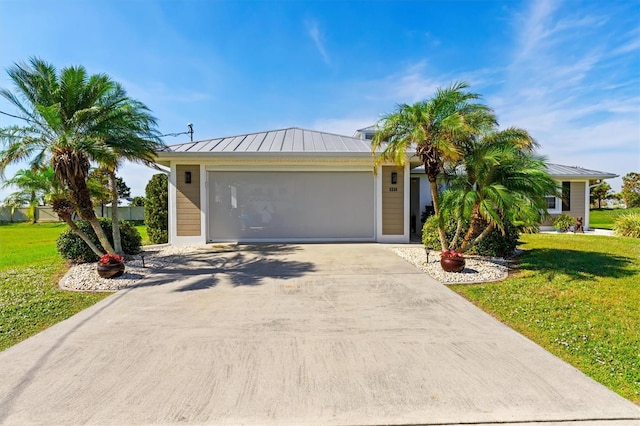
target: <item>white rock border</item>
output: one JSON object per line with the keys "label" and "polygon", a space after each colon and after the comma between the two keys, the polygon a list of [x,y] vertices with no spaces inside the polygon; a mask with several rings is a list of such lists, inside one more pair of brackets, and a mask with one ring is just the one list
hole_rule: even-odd
{"label": "white rock border", "polygon": [[157,245],[155,246],[144,246],[142,251],[138,254],[130,256],[125,260],[125,271],[122,276],[108,279],[100,277],[97,272],[96,263],[92,262],[72,266],[58,283],[60,288],[71,291],[112,292],[133,286],[139,281],[160,268],[167,268],[183,259],[187,255],[197,250],[201,246],[176,247],[165,245]]}
{"label": "white rock border", "polygon": [[451,273],[443,271],[440,265],[440,252],[431,252],[428,257],[424,248],[410,247],[396,247],[391,250],[404,259],[443,284],[468,284],[500,281],[506,279],[508,275],[508,263],[505,259],[499,258],[492,258],[476,256],[465,256],[465,269],[459,273]]}

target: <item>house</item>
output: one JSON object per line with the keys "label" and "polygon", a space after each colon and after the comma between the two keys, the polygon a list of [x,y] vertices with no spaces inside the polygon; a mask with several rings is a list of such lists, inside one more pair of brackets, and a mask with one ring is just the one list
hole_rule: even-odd
{"label": "house", "polygon": [[603,180],[618,177],[617,175],[610,173],[586,169],[579,167],[547,163],[547,171],[558,183],[562,188],[562,198],[554,197],[547,197],[547,206],[551,219],[541,225],[541,230],[552,230],[552,220],[563,212],[575,218],[582,217],[585,231],[589,229],[590,193],[591,187],[600,184]]}
{"label": "house", "polygon": [[[392,164],[381,164],[374,173],[370,141],[375,127],[358,130],[353,137],[296,128],[291,128],[233,136],[172,145],[157,153],[157,163],[170,168],[169,187],[169,242],[175,246],[229,241],[252,242],[359,242],[409,242],[412,230],[419,232],[420,214],[432,202],[425,174],[420,175],[420,161],[408,152],[406,165],[401,169]],[[588,188],[590,179],[605,179],[615,175],[597,172],[581,174],[569,171],[585,169],[570,168],[557,170],[570,185],[572,213],[583,213],[580,203],[586,208],[584,224],[588,224]]]}

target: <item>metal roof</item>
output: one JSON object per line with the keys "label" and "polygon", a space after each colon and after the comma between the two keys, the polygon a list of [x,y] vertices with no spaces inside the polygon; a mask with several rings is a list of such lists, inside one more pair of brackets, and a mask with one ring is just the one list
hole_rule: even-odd
{"label": "metal roof", "polygon": [[301,153],[371,153],[370,142],[352,137],[292,127],[290,128],[204,140],[167,146],[162,152],[179,153],[232,153],[245,152],[262,153],[273,152],[280,153],[284,152]]}
{"label": "metal roof", "polygon": [[[550,163],[546,163],[546,168],[549,175],[555,178],[569,178],[600,179],[608,179],[618,177],[618,175],[611,173],[587,169],[575,166],[569,166]],[[424,173],[424,166],[420,166],[411,170],[411,173]]]}
{"label": "metal roof", "polygon": [[556,177],[577,178],[606,179],[618,177],[618,175],[611,173],[587,169],[575,166],[569,166],[550,163],[546,163],[547,171],[551,176]]}

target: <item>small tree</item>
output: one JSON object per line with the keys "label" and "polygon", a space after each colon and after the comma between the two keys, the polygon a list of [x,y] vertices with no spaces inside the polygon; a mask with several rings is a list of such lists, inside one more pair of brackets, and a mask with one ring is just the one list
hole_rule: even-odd
{"label": "small tree", "polygon": [[630,172],[625,175],[622,179],[623,180],[622,193],[627,208],[640,207],[640,173]]}
{"label": "small tree", "polygon": [[[89,173],[87,183],[93,204],[101,206],[101,216],[104,216],[104,205],[112,201],[112,196],[110,186],[109,171],[102,167],[94,169]],[[130,197],[131,190],[121,177],[116,177],[116,188],[119,199]]]}
{"label": "small tree", "polygon": [[132,206],[144,206],[145,204],[146,198],[141,196],[134,196],[130,204]]}
{"label": "small tree", "polygon": [[145,207],[145,223],[150,241],[155,244],[165,243],[168,242],[168,178],[166,174],[156,174],[150,180],[145,189],[146,198]]}
{"label": "small tree", "polygon": [[603,182],[597,186],[596,186],[591,189],[591,203],[595,203],[596,200],[599,208],[597,209],[601,209],[602,200],[610,199],[612,196],[612,189],[607,182]]}

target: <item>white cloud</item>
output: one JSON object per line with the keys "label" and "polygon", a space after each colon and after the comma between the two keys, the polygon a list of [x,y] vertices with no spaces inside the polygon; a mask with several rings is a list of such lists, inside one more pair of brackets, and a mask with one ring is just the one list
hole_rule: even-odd
{"label": "white cloud", "polygon": [[318,26],[317,21],[313,20],[308,20],[304,22],[309,36],[311,38],[319,52],[324,62],[328,65],[332,64],[331,63],[329,56],[326,51],[323,41],[323,37]]}
{"label": "white cloud", "polygon": [[[624,54],[630,55],[638,46],[637,40],[632,40],[621,46],[613,44],[614,37],[602,37],[602,26],[609,21],[606,10],[561,10],[562,3],[546,0],[533,1],[526,15],[522,15],[515,28],[516,42],[504,73],[505,81],[486,100],[496,111],[502,127],[515,126],[526,128],[542,144],[542,153],[548,156],[551,162],[572,165],[624,175],[629,171],[640,170],[640,97],[637,92],[638,78],[633,76],[629,82],[629,74],[624,72],[623,66],[629,66],[629,59],[625,62]],[[619,190],[621,179],[610,181],[615,190]]]}

